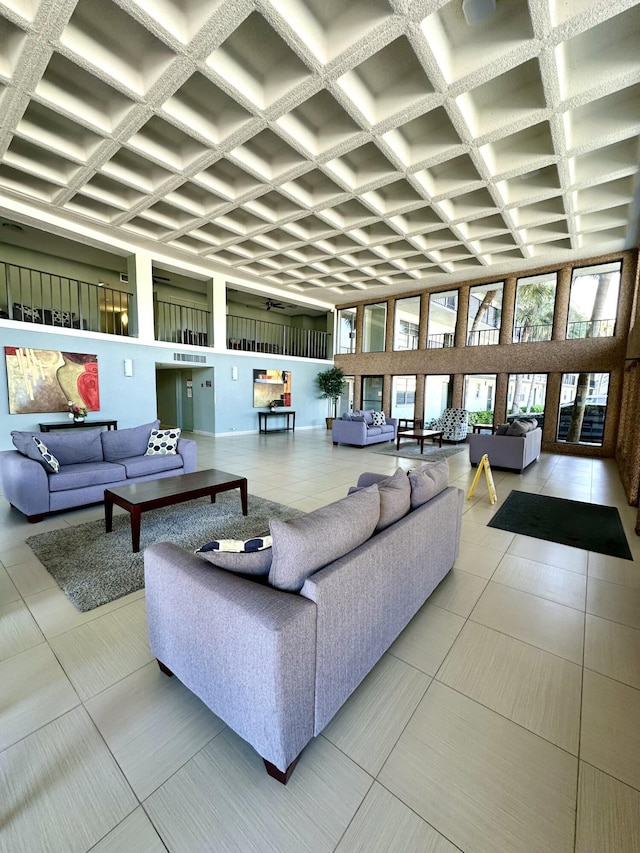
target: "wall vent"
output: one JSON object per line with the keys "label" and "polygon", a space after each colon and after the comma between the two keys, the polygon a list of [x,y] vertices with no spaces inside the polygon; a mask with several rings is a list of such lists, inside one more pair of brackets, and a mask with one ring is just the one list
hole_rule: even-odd
{"label": "wall vent", "polygon": [[127,273],[120,273],[120,274],[119,278],[121,283],[128,283],[129,281],[129,277]]}
{"label": "wall vent", "polygon": [[206,364],[207,358],[205,355],[201,355],[180,353],[175,352],[173,356],[174,361],[187,362],[198,363],[202,363]]}

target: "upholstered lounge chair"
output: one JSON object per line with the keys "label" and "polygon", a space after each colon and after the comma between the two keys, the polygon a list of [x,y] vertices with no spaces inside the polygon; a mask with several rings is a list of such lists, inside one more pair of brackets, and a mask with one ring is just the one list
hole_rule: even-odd
{"label": "upholstered lounge chair", "polygon": [[428,428],[431,429],[443,430],[443,440],[458,442],[466,439],[468,431],[468,424],[469,414],[467,410],[460,408],[446,408],[441,417],[431,421]]}

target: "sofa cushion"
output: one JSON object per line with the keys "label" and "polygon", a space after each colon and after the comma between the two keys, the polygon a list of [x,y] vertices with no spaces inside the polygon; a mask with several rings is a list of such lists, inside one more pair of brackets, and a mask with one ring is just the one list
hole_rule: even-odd
{"label": "sofa cushion", "polygon": [[266,535],[246,540],[215,540],[203,546],[195,552],[201,558],[220,568],[247,575],[267,575],[272,564],[272,540],[270,536]]}
{"label": "sofa cushion", "polygon": [[372,421],[374,426],[381,426],[386,423],[385,416],[384,412],[380,411],[373,411],[372,414]]}
{"label": "sofa cushion", "polygon": [[143,456],[147,449],[151,431],[159,428],[159,420],[131,428],[102,432],[101,436],[104,459],[111,462],[138,456]]}
{"label": "sofa cushion", "polygon": [[411,510],[416,509],[447,488],[449,475],[448,463],[445,458],[436,462],[426,463],[419,467],[409,470],[408,477],[411,487],[411,496],[410,500]]}
{"label": "sofa cushion", "polygon": [[509,426],[505,435],[520,437],[525,435],[537,427],[538,425],[536,419],[515,419]]}
{"label": "sofa cushion", "polygon": [[180,428],[163,430],[152,430],[149,439],[145,455],[149,456],[158,455],[175,455],[177,452],[177,447],[181,432]]}
{"label": "sofa cushion", "polygon": [[44,466],[50,473],[58,473],[60,467],[59,462],[55,456],[51,453],[43,442],[34,435],[32,438],[42,459],[45,464]]}
{"label": "sofa cushion", "polygon": [[142,456],[120,459],[118,464],[123,466],[127,478],[132,478],[151,475],[161,472],[182,468],[183,464],[182,456],[178,454],[172,455]]}
{"label": "sofa cushion", "polygon": [[393,436],[394,434],[394,426],[391,424],[385,423],[380,427],[381,433],[382,434],[389,434]]}
{"label": "sofa cushion", "polygon": [[373,414],[374,416],[373,410],[366,410],[361,413],[364,415],[365,423],[369,426],[373,425],[374,421],[373,418]]}
{"label": "sofa cushion", "polygon": [[119,483],[126,479],[124,468],[117,463],[99,462],[92,462],[88,463],[80,463],[61,466],[58,474],[49,480],[49,492],[56,492],[79,489],[92,486]]}
{"label": "sofa cushion", "polygon": [[11,433],[13,443],[17,450],[35,461],[42,462],[42,459],[33,440],[34,435],[47,446],[48,450],[56,457],[61,465],[73,464],[85,462],[103,461],[100,429],[83,429],[56,433],[42,433],[31,431],[15,431]]}
{"label": "sofa cushion", "polygon": [[380,518],[376,527],[376,532],[383,530],[402,518],[410,511],[411,503],[411,484],[405,470],[398,468],[394,474],[378,484],[380,499]]}
{"label": "sofa cushion", "polygon": [[341,417],[342,420],[351,421],[352,417],[350,412],[344,412]]}
{"label": "sofa cushion", "polygon": [[381,435],[382,433],[382,428],[378,426],[371,426],[367,425],[367,436],[374,436]]}
{"label": "sofa cushion", "polygon": [[333,503],[293,520],[270,519],[270,528],[273,541],[273,557],[268,582],[279,590],[299,591],[308,577],[316,571],[349,552],[368,539],[373,533],[380,517],[380,499],[377,485],[372,485]]}
{"label": "sofa cushion", "polygon": [[495,435],[506,435],[508,431],[510,424],[506,423],[500,425],[496,428]]}
{"label": "sofa cushion", "polygon": [[355,413],[351,416],[350,421],[365,423],[365,418],[364,414],[360,413]]}

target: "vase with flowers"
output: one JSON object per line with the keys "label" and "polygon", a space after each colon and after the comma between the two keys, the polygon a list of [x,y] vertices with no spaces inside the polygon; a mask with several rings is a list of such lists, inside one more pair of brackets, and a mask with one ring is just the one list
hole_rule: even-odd
{"label": "vase with flowers", "polygon": [[77,404],[72,401],[68,401],[69,413],[69,418],[72,419],[76,423],[83,423],[88,413],[88,410],[86,406]]}

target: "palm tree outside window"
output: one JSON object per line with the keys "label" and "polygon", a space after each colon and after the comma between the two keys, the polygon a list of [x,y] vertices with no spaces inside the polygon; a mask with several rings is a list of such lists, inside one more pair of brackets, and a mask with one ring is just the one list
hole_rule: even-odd
{"label": "palm tree outside window", "polygon": [[513,342],[518,343],[542,342],[551,340],[557,280],[557,274],[555,273],[518,279],[517,285]]}

